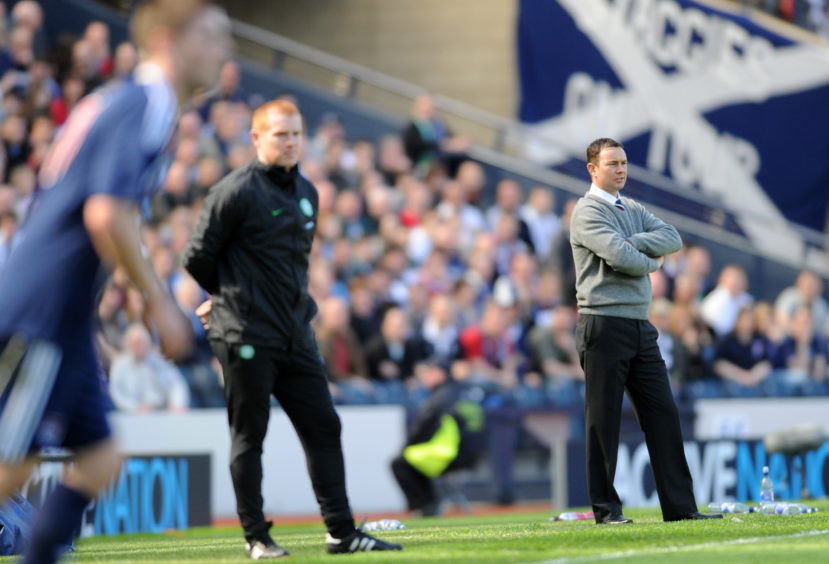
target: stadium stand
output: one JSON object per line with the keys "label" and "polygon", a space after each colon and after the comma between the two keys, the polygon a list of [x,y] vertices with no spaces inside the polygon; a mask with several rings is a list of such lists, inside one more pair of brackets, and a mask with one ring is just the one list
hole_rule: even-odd
{"label": "stadium stand", "polygon": [[[374,383],[363,356],[390,308],[404,312],[412,340],[445,344],[440,338],[453,335],[451,346],[437,352],[451,360],[454,377],[478,383],[491,426],[498,501],[507,504],[524,494],[513,490],[522,470],[512,468],[515,453],[537,443],[519,424],[524,415],[557,410],[571,416],[573,435],[579,436],[582,376],[572,357],[572,304],[567,302],[567,269],[555,255],[555,242],[542,257],[533,252],[550,241],[533,240],[535,216],[525,206],[530,189],[545,188],[552,197],[545,237],[566,242],[567,208],[586,189],[582,163],[572,161],[554,171],[533,166],[509,154],[509,138],[519,130],[515,124],[435,95],[439,110],[477,121],[489,134],[468,148],[468,166],[451,177],[439,158],[427,167],[415,168],[405,154],[401,136],[408,116],[363,105],[355,93],[359,85],[370,84],[410,103],[422,90],[240,22],[233,24],[238,41],[256,44],[271,57],[271,66],[245,58],[227,69],[225,88],[204,99],[181,117],[178,145],[166,179],[148,211],[145,244],[159,272],[200,331],[194,309],[205,295],[176,264],[206,191],[220,177],[252,156],[247,133],[252,106],[275,96],[296,99],[307,119],[307,154],[302,163],[303,172],[320,190],[320,219],[310,291],[321,305],[319,336],[332,367],[332,392],[339,403],[402,403],[414,413],[425,394],[411,377],[412,358],[398,356],[408,337],[398,335],[373,365]],[[785,264],[750,246],[731,212],[714,199],[681,191],[668,179],[634,169],[627,190],[681,230],[687,247],[667,259],[664,270],[654,277],[654,319],[665,335],[660,341],[684,414],[692,418],[693,400],[700,397],[826,394],[826,325],[797,315],[792,305],[785,320],[771,307],[781,292],[796,281],[800,256]],[[24,228],[28,205],[38,193],[34,176],[45,149],[81,93],[122,75],[130,65],[124,14],[91,0],[41,0],[47,14],[42,30],[21,31],[21,24],[11,20],[1,61],[8,61],[3,78],[2,133],[5,150],[4,184],[0,188],[0,263]],[[142,302],[116,272],[101,299],[99,339],[106,365],[120,354],[126,328],[142,321]],[[191,408],[220,405],[219,374],[202,331],[196,356],[179,370],[190,388]],[[328,90],[292,77],[285,69],[286,58],[300,58],[345,78]],[[734,308],[735,321],[723,330],[706,316],[704,297],[712,292],[744,296]],[[497,201],[496,186],[510,181],[520,188],[511,207]],[[401,386],[376,385],[381,363],[391,363]],[[714,283],[735,267],[747,274],[741,284]],[[817,290],[796,300],[810,307],[824,295],[820,271]],[[751,313],[756,328],[742,328],[735,316]],[[825,244],[822,235],[808,234],[817,249]],[[767,368],[761,379],[752,368],[760,363]],[[440,307],[454,310],[441,322]],[[763,342],[761,358],[752,339]]]}

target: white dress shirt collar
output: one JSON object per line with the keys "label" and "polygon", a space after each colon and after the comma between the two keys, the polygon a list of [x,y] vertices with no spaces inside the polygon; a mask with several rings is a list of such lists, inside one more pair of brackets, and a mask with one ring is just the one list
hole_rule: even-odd
{"label": "white dress shirt collar", "polygon": [[594,184],[591,184],[588,195],[594,195],[598,197],[612,206],[614,206],[617,198],[606,191],[598,187]]}

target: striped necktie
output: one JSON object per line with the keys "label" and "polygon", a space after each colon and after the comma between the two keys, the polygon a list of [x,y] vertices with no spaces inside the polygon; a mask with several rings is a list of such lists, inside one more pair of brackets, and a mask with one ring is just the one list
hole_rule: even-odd
{"label": "striped necktie", "polygon": [[615,202],[615,207],[623,211],[626,209],[623,203],[619,197],[617,195],[617,198]]}

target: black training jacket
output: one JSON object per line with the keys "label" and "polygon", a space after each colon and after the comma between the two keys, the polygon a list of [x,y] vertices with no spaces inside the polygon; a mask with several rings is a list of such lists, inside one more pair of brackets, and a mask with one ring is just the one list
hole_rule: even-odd
{"label": "black training jacket", "polygon": [[298,173],[298,166],[288,170],[281,167],[267,166],[256,160],[232,172],[211,188],[202,208],[199,221],[183,254],[183,266],[213,298],[213,309],[209,319],[209,337],[233,344],[249,344],[289,350],[314,346],[308,323],[317,312],[316,305],[307,293],[309,257],[317,222],[318,198],[315,187]]}

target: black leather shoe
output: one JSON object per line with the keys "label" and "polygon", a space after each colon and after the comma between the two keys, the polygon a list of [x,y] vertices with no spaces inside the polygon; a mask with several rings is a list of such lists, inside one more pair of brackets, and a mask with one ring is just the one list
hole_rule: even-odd
{"label": "black leather shoe", "polygon": [[693,520],[716,519],[722,519],[724,515],[720,514],[705,514],[698,512],[692,512],[681,516],[676,519],[671,519],[676,521],[683,520]]}
{"label": "black leather shoe", "polygon": [[599,524],[616,525],[625,524],[633,524],[633,520],[625,517],[621,514],[616,514],[614,515],[610,515],[596,522]]}

